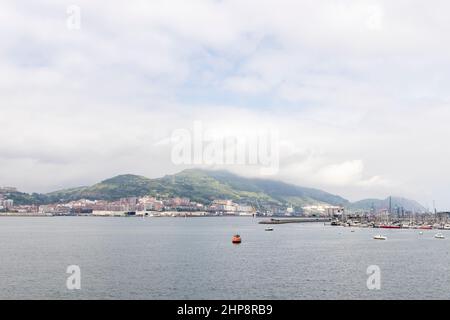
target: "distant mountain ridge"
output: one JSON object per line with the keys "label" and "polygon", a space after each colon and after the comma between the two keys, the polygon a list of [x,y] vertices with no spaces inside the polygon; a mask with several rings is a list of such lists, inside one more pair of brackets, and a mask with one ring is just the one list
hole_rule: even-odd
{"label": "distant mountain ridge", "polygon": [[[41,204],[72,201],[82,199],[114,201],[121,198],[150,195],[157,197],[185,197],[198,202],[206,204],[215,199],[231,199],[238,202],[254,204],[258,204],[258,202],[271,203],[275,205],[291,205],[295,207],[299,207],[307,205],[324,204],[343,206],[354,209],[369,209],[373,206],[380,208],[384,205],[386,200],[371,199],[363,200],[353,203],[339,196],[318,189],[308,188],[273,180],[256,178],[247,178],[225,171],[217,171],[198,169],[188,169],[175,174],[165,176],[161,178],[151,179],[141,176],[128,174],[114,177],[90,186],[67,189],[44,194],[35,194],[16,193],[11,196],[17,204],[28,204],[32,203]],[[394,202],[400,204],[407,210],[414,207],[424,209],[421,205],[411,199],[395,198],[401,200]]]}
{"label": "distant mountain ridge", "polygon": [[366,199],[355,202],[350,204],[349,208],[358,210],[368,210],[372,209],[372,208],[376,210],[389,209],[390,205],[392,211],[404,209],[405,211],[424,212],[428,210],[416,201],[400,197],[389,197],[385,199]]}
{"label": "distant mountain ridge", "polygon": [[208,203],[213,200],[222,198],[231,199],[236,201],[253,203],[257,201],[262,201],[277,204],[284,204],[289,203],[296,206],[319,203],[339,205],[347,204],[348,200],[338,196],[316,189],[301,187],[277,181],[253,178],[245,178],[226,171],[215,171],[196,169],[189,169],[173,175],[167,175],[161,178],[153,179],[135,175],[122,175],[111,178],[89,187],[62,190],[50,193],[46,195],[54,201],[70,201],[84,198],[88,199],[115,200],[126,197],[149,195],[163,197],[186,197],[201,203]]}

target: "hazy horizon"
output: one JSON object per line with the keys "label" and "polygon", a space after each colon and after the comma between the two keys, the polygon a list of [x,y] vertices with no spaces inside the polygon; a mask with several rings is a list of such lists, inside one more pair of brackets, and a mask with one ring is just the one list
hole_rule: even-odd
{"label": "hazy horizon", "polygon": [[[228,170],[239,175],[266,178],[323,190],[353,201],[368,198],[385,198],[392,195],[413,199],[430,209],[434,199],[438,210],[450,209],[449,187],[450,167],[445,163],[450,156],[447,139],[450,135],[450,90],[450,44],[446,41],[450,25],[447,13],[450,3],[439,1],[428,4],[417,1],[277,1],[275,11],[273,1],[209,1],[205,0],[139,1],[123,4],[101,1],[78,0],[74,9],[55,0],[43,0],[30,4],[7,0],[0,4],[0,29],[5,31],[0,44],[0,146],[0,186],[13,186],[24,192],[48,192],[66,188],[89,185],[120,174],[130,173],[155,178],[191,167]],[[173,161],[171,136],[178,130],[194,133],[196,123],[201,123],[206,140],[212,143],[222,138],[207,132],[212,131],[240,138],[256,132],[277,132],[277,171],[270,175],[261,175],[261,166],[249,164],[178,164]]]}

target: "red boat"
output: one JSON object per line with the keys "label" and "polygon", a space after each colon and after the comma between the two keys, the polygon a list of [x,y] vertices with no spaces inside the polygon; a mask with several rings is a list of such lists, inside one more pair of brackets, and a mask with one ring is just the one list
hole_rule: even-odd
{"label": "red boat", "polygon": [[422,229],[429,230],[433,229],[432,226],[426,225],[422,226],[419,226],[418,229]]}
{"label": "red boat", "polygon": [[379,228],[390,229],[401,229],[401,226],[395,225],[380,225]]}

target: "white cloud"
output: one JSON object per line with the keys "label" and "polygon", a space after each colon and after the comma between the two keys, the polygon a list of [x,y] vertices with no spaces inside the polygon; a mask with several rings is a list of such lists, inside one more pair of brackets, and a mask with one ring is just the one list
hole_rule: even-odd
{"label": "white cloud", "polygon": [[[32,5],[4,0],[0,6],[0,29],[4,31],[0,48],[0,184],[11,184],[28,191],[47,191],[61,187],[92,183],[119,173],[130,172],[156,177],[182,169],[170,163],[170,145],[165,143],[176,128],[190,128],[195,120],[201,120],[207,126],[237,134],[273,126],[280,132],[281,166],[278,178],[306,186],[319,187],[352,199],[397,194],[414,197],[424,202],[434,199],[448,206],[448,179],[450,171],[447,165],[450,109],[448,84],[450,80],[450,45],[446,40],[450,25],[446,13],[450,7],[446,1],[433,1],[425,6],[421,1],[289,1],[251,0],[209,1],[205,0],[135,1],[128,3],[80,0],[77,4],[82,8],[81,31],[71,31],[66,28],[66,6],[57,1],[41,0]],[[248,167],[230,167],[241,174],[257,175],[258,171]]]}
{"label": "white cloud", "polygon": [[257,77],[253,76],[234,76],[236,77],[231,77],[226,80],[224,84],[226,88],[239,93],[258,94],[263,92],[269,89],[271,85],[269,85],[262,80]]}
{"label": "white cloud", "polygon": [[318,177],[324,181],[339,186],[344,186],[360,182],[361,180],[364,167],[362,160],[354,160],[352,161],[348,161],[341,163],[328,165],[320,169],[318,173]]}

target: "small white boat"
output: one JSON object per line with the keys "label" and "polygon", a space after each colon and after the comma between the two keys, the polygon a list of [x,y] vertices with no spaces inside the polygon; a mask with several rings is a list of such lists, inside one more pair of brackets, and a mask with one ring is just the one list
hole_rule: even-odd
{"label": "small white boat", "polygon": [[437,233],[436,235],[435,233],[435,238],[440,239],[445,239],[444,235],[441,233]]}
{"label": "small white boat", "polygon": [[266,226],[265,231],[272,231],[275,229],[271,227],[267,227]]}
{"label": "small white boat", "polygon": [[419,235],[423,235],[423,232],[421,231],[420,230]]}
{"label": "small white boat", "polygon": [[373,239],[378,240],[387,240],[387,237],[381,235],[377,235],[373,237]]}

